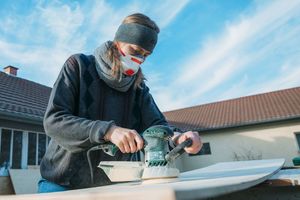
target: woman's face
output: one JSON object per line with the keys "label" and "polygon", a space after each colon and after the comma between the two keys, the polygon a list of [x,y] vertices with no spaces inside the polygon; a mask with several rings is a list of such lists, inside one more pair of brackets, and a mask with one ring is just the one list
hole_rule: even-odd
{"label": "woman's face", "polygon": [[145,58],[151,54],[152,53],[148,51],[137,45],[121,42],[118,41],[117,44],[122,51],[126,54],[132,55],[135,56],[143,56]]}

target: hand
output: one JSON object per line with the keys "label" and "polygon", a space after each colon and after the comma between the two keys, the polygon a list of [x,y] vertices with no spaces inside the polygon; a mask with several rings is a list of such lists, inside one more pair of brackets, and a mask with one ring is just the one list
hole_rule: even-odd
{"label": "hand", "polygon": [[143,148],[144,143],[142,138],[141,137],[135,130],[123,128],[116,126],[113,125],[105,135],[104,138],[107,141],[109,141],[116,145],[120,150],[123,153],[133,153]]}
{"label": "hand", "polygon": [[[198,132],[187,131],[189,132],[182,133],[179,137],[177,141],[177,145],[183,142],[189,138],[193,140],[192,146],[188,147],[185,148],[185,151],[190,154],[194,154],[198,153],[201,149],[203,145],[202,143],[199,135]],[[177,137],[179,135],[175,135],[173,138]]]}

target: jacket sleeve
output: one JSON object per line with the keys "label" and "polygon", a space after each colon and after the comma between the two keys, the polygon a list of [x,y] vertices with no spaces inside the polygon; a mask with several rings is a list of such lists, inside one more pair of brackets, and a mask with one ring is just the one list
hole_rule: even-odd
{"label": "jacket sleeve", "polygon": [[89,149],[91,147],[104,142],[103,137],[110,127],[115,122],[110,121],[91,120],[76,116],[76,112],[78,101],[80,80],[79,75],[79,65],[75,56],[71,56],[65,63],[53,87],[43,121],[46,134],[48,135],[64,148],[72,152],[77,152]]}

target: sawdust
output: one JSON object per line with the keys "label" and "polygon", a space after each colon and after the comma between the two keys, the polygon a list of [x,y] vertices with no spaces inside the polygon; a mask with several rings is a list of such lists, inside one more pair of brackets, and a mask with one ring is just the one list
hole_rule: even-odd
{"label": "sawdust", "polygon": [[177,177],[172,177],[174,178],[161,178],[151,179],[143,180],[141,183],[141,185],[156,184],[166,183],[177,182],[181,180]]}
{"label": "sawdust", "polygon": [[153,167],[148,167],[144,168],[143,175],[142,174],[142,179],[154,179],[169,178],[178,177],[180,173],[178,169],[177,168],[173,168],[162,166],[157,166]]}

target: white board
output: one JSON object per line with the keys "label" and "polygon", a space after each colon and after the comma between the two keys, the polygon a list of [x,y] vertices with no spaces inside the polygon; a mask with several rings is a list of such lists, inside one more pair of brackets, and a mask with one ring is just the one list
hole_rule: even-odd
{"label": "white board", "polygon": [[[205,168],[194,170],[187,172],[181,174],[180,179],[181,180],[180,185],[177,183],[172,184],[176,192],[178,199],[191,199],[195,196],[200,199],[201,198],[215,197],[221,195],[230,193],[248,188],[249,188],[263,182],[269,178],[274,174],[280,170],[284,163],[284,159],[273,159],[271,160],[257,160],[249,161],[229,162],[219,163]],[[190,194],[194,194],[191,196]]]}
{"label": "white board", "polygon": [[9,170],[10,178],[11,178],[14,190],[17,195],[20,194],[29,194],[36,193],[38,188],[37,189],[37,184],[40,178],[41,178],[40,171],[39,169],[11,169]]}
{"label": "white board", "polygon": [[155,184],[141,184],[140,182],[136,182],[85,189],[53,193],[29,195],[4,196],[0,198],[9,200],[16,199],[37,199],[41,200],[50,199],[71,199],[69,200],[83,199],[87,200],[91,199],[120,199],[124,200],[129,199],[147,199],[152,200],[161,199],[165,200],[184,199],[200,199],[219,196],[219,195],[226,194],[248,188],[263,182],[280,170],[284,163],[284,159],[273,159],[271,160],[267,160],[245,161],[220,163],[204,168],[182,173],[178,179],[173,179],[176,182]]}

